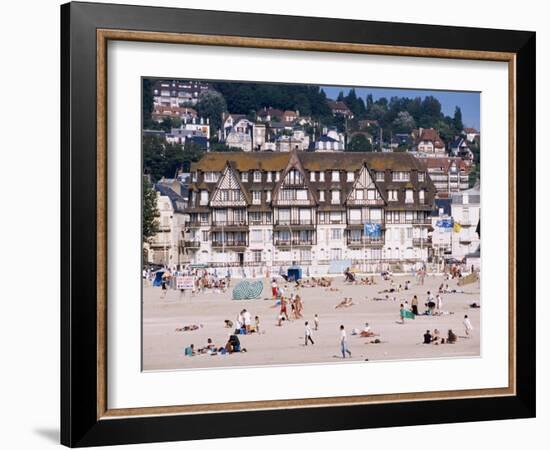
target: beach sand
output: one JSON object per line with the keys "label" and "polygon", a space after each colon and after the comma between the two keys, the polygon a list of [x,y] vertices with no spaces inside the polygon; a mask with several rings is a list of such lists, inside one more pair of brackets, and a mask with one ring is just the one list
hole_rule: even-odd
{"label": "beach sand", "polygon": [[[372,297],[386,297],[378,292],[390,287],[390,282],[375,276],[376,285],[370,286],[345,284],[341,275],[334,278],[333,285],[339,291],[331,292],[322,287],[293,289],[289,283],[285,293],[299,292],[303,300],[305,318],[283,323],[282,327],[276,326],[279,307],[273,308],[274,303],[271,299],[270,280],[263,279],[264,289],[260,298],[253,300],[231,300],[231,289],[224,293],[203,293],[193,296],[188,290],[183,295],[177,290],[169,290],[165,298],[161,298],[161,288],[145,286],[143,290],[143,370],[193,369],[198,368],[323,363],[340,363],[344,361],[389,360],[424,358],[472,357],[480,355],[480,309],[469,308],[470,303],[480,304],[479,282],[460,287],[466,293],[442,294],[443,310],[454,314],[438,316],[417,316],[415,320],[406,320],[404,324],[398,324],[400,303],[406,300],[410,303],[414,294],[418,296],[420,314],[424,311],[428,290],[435,294],[444,278],[436,275],[427,276],[423,286],[412,276],[395,276],[394,281],[396,286],[410,279],[411,289],[388,295],[397,297],[397,301],[373,301]],[[223,355],[198,354],[192,357],[184,356],[184,348],[192,343],[196,349],[206,345],[207,338],[211,338],[217,347],[224,346],[233,330],[224,327],[224,319],[234,321],[243,308],[260,317],[261,334],[238,335],[242,345],[248,352]],[[457,344],[431,345],[422,344],[423,334],[437,328],[445,339],[450,328],[459,337]],[[310,327],[314,330],[313,316],[318,313],[320,322],[319,329],[312,334],[315,345],[304,346],[304,321],[309,321]],[[343,360],[339,351],[340,325],[345,325],[352,358]],[[382,343],[371,343],[375,338],[363,338],[352,335],[352,328],[362,329],[367,321]],[[466,313],[474,328],[470,338],[465,337],[463,318]],[[334,308],[345,297],[351,297],[356,305],[346,308]],[[176,329],[191,324],[203,325],[196,331],[176,331]],[[457,288],[457,280],[447,280],[450,289]],[[284,279],[279,278],[279,285],[285,287]],[[239,281],[233,279],[232,287]]]}

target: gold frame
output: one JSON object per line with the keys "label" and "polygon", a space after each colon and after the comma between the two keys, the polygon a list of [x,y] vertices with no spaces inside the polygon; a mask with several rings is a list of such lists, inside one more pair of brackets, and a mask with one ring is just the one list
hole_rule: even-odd
{"label": "gold frame", "polygon": [[[97,36],[97,338],[97,420],[141,416],[227,412],[259,410],[351,405],[485,397],[516,396],[516,298],[515,294],[516,280],[516,189],[515,164],[516,144],[515,140],[516,114],[515,96],[516,92],[516,57],[515,53],[379,45],[239,37],[230,36],[150,32],[125,30],[97,29]],[[107,207],[107,113],[107,44],[108,40],[114,40],[258,48],[372,54],[397,56],[484,60],[507,62],[509,75],[509,200],[509,228],[508,239],[509,261],[509,298],[508,387],[500,388],[440,391],[412,393],[314,398],[171,406],[116,409],[107,409],[107,298],[106,285],[107,263]]]}

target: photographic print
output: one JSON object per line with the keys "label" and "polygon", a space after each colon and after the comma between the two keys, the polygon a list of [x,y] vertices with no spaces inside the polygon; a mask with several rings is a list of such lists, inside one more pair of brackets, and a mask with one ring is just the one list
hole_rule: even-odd
{"label": "photographic print", "polygon": [[142,367],[145,371],[225,367],[333,363],[436,358],[476,357],[480,355],[480,93],[474,92],[340,86],[144,77],[142,81],[142,228],[143,232]]}

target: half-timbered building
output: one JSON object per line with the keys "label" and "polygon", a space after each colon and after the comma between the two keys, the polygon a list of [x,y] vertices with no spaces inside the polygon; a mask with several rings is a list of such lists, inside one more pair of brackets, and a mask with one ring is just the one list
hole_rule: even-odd
{"label": "half-timbered building", "polygon": [[278,271],[295,263],[300,265],[313,276],[328,273],[340,264],[357,266],[368,271],[376,271],[384,267],[407,270],[426,262],[430,254],[429,229],[431,225],[430,215],[435,194],[435,188],[424,166],[414,157],[405,153],[324,153],[293,151],[288,153],[208,153],[191,167],[192,178],[186,227],[189,237],[188,245],[192,262],[218,268],[241,267],[247,275]]}

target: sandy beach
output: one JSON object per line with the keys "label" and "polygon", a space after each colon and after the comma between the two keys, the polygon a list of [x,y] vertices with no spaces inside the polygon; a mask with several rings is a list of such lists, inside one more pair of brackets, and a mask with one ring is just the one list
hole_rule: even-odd
{"label": "sandy beach", "polygon": [[[304,318],[277,325],[279,309],[271,298],[270,280],[263,279],[264,287],[261,298],[253,300],[231,300],[231,289],[224,293],[209,292],[193,295],[188,291],[183,294],[175,290],[169,290],[165,298],[161,298],[161,288],[143,286],[143,370],[191,369],[196,368],[323,363],[338,363],[352,361],[427,358],[470,357],[480,355],[480,309],[469,308],[470,303],[480,304],[479,282],[458,287],[457,280],[444,281],[443,276],[427,276],[422,286],[413,276],[395,276],[394,281],[396,286],[410,279],[412,288],[389,296],[396,296],[396,301],[373,301],[373,297],[386,297],[378,292],[390,288],[390,282],[375,276],[376,284],[371,286],[346,284],[343,276],[335,277],[332,285],[336,292],[320,287],[295,289],[289,283],[286,294],[298,292],[303,300]],[[193,343],[195,349],[205,346],[209,337],[217,347],[224,346],[233,330],[224,327],[225,318],[233,321],[243,308],[260,317],[260,333],[239,336],[242,345],[248,352],[223,355],[200,354],[190,357],[184,355],[184,348]],[[435,294],[442,281],[452,288],[464,289],[464,293],[442,293],[444,316],[419,316],[402,324],[398,323],[400,303],[412,300],[413,294],[418,296],[420,313],[424,312],[428,290]],[[428,330],[439,329],[443,338],[451,328],[459,338],[456,344],[432,345],[422,344],[423,334]],[[343,360],[339,350],[340,324],[345,326],[352,358]],[[367,321],[382,343],[371,343],[375,338],[364,338],[352,335],[353,328],[361,330]],[[307,319],[310,324],[315,345],[304,346],[304,323]],[[355,304],[351,307],[335,309],[335,305],[345,297],[351,297]],[[474,329],[470,337],[466,337],[463,322],[466,313],[469,317]],[[175,331],[183,326],[192,324],[203,325],[197,331]],[[319,315],[319,329],[315,332],[313,322],[314,313]],[[279,277],[279,285],[285,287],[284,281]],[[232,287],[239,281],[233,280]]]}

